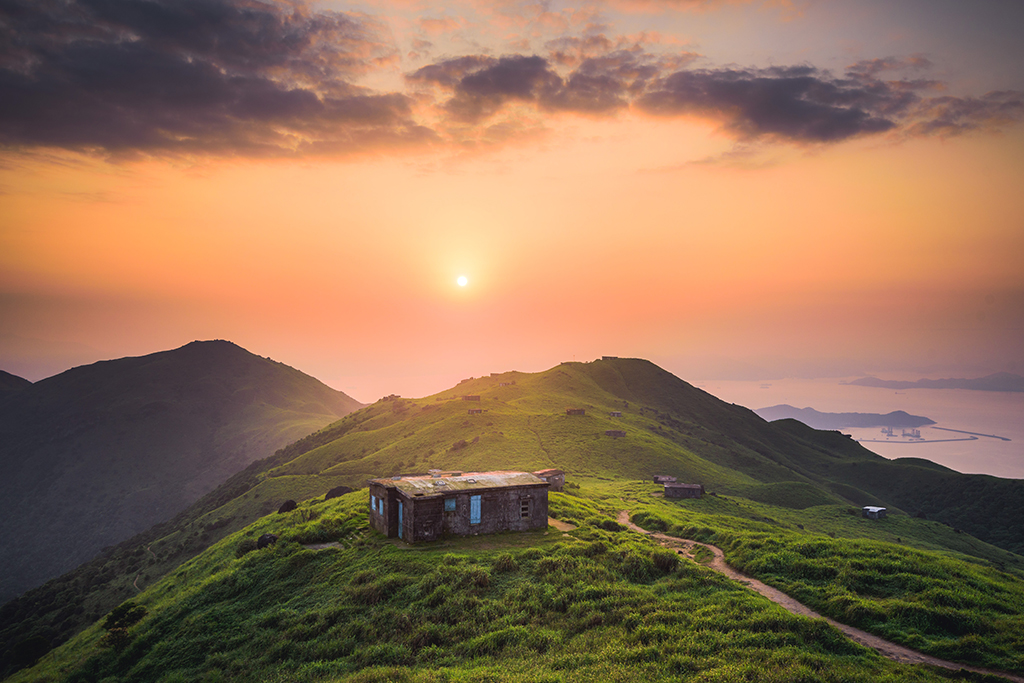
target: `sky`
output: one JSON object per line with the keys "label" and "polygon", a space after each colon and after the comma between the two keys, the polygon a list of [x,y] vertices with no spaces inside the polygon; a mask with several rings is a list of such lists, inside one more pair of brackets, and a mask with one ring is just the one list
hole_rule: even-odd
{"label": "sky", "polygon": [[427,396],[467,377],[508,370],[539,371],[563,361],[613,356],[645,357],[688,380],[878,375],[975,376],[1000,371],[1024,373],[1024,4],[1014,0],[672,0],[379,2],[222,0],[1,0],[0,5],[0,368],[35,381],[76,365],[175,348],[196,339],[224,339],[293,366],[366,403],[388,394]]}

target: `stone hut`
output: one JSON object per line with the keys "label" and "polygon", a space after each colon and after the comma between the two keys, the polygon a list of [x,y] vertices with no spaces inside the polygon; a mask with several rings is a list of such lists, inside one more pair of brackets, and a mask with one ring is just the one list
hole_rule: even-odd
{"label": "stone hut", "polygon": [[862,517],[870,519],[882,519],[887,517],[887,511],[885,507],[869,506],[864,506],[862,509]]}
{"label": "stone hut", "polygon": [[463,395],[460,400],[467,401],[472,401],[479,402],[481,399],[479,395]]}
{"label": "stone hut", "polygon": [[701,498],[705,491],[704,486],[700,484],[689,484],[670,482],[664,484],[664,494],[665,498]]}
{"label": "stone hut", "polygon": [[654,475],[653,482],[657,484],[674,483],[677,481],[677,477],[666,475]]}
{"label": "stone hut", "polygon": [[563,491],[565,482],[565,474],[563,470],[559,469],[547,469],[533,472],[534,475],[548,482],[550,486],[550,491]]}
{"label": "stone hut", "polygon": [[610,411],[609,413],[609,417],[617,418],[622,417],[622,412],[620,411]]}
{"label": "stone hut", "polygon": [[478,408],[476,409],[468,409],[468,414],[473,415],[478,414],[482,414],[483,410]]}
{"label": "stone hut", "polygon": [[577,415],[581,416],[585,415],[585,409],[581,408],[566,408],[566,415]]}
{"label": "stone hut", "polygon": [[389,537],[397,537],[411,543],[436,540],[446,535],[470,535],[547,528],[549,483],[533,474],[522,472],[495,471],[474,473],[438,472],[426,475],[404,476],[369,481],[369,519],[371,527]]}

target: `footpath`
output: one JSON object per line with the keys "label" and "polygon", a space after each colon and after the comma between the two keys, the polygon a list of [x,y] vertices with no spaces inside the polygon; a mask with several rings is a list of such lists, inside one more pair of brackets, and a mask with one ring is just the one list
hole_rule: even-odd
{"label": "footpath", "polygon": [[805,605],[776,589],[737,571],[725,562],[723,550],[713,545],[645,530],[629,521],[629,510],[622,510],[618,516],[618,522],[631,530],[655,539],[662,545],[692,559],[698,547],[704,547],[713,554],[712,560],[704,565],[751,589],[794,614],[814,618],[823,619],[842,632],[853,641],[875,650],[885,657],[898,662],[910,664],[926,664],[953,670],[964,670],[1001,677],[1016,683],[1024,683],[1024,678],[1009,673],[975,667],[944,660],[921,653],[885,640],[866,632],[824,617]]}

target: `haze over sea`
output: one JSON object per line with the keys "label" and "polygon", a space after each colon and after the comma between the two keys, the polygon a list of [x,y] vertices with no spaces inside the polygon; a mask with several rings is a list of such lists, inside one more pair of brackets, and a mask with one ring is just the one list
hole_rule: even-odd
{"label": "haze over sea", "polygon": [[[936,420],[936,425],[921,428],[921,436],[927,440],[945,440],[935,443],[896,443],[862,442],[865,447],[887,458],[914,457],[924,458],[963,473],[977,473],[1024,480],[1024,393],[976,391],[952,389],[917,389],[895,390],[840,384],[857,377],[841,379],[790,379],[769,381],[705,381],[696,385],[723,400],[756,409],[787,403],[797,408],[810,407],[822,412],[887,413],[898,410]],[[879,428],[841,430],[859,439],[885,439]],[[1002,436],[1010,441],[984,437],[973,440],[947,440],[970,438],[965,434],[939,430],[935,427]]]}

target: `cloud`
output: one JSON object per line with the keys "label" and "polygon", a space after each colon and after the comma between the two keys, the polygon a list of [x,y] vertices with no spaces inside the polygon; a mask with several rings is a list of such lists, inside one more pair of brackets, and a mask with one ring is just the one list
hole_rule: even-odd
{"label": "cloud", "polygon": [[931,135],[950,136],[978,130],[991,130],[1024,120],[1024,93],[1013,91],[995,91],[980,97],[935,97],[921,102],[917,109],[915,119],[907,128],[907,135],[927,136]]}
{"label": "cloud", "polygon": [[760,70],[729,69],[677,71],[662,79],[637,101],[639,108],[648,113],[663,116],[694,114],[721,120],[725,128],[741,139],[755,139],[766,136],[801,142],[835,142],[860,135],[886,132],[898,127],[895,120],[879,114],[879,110],[893,110],[907,107],[907,102],[895,102],[884,92],[856,83],[829,78],[811,67],[791,67]]}
{"label": "cloud", "polygon": [[333,12],[313,12],[299,3],[246,0],[10,0],[0,8],[0,143],[8,148],[55,147],[111,153],[209,153],[271,155],[349,145],[353,151],[391,139],[396,145],[431,138],[430,132],[412,122],[410,99],[399,93],[376,94],[351,84],[355,76],[377,68],[393,57],[393,51],[377,38],[378,27],[364,18]]}
{"label": "cloud", "polygon": [[[544,127],[542,116],[554,113],[606,117],[630,110],[657,117],[701,117],[716,122],[737,141],[828,144],[868,135],[941,136],[996,129],[1024,119],[1024,94],[1005,91],[970,97],[943,95],[943,83],[925,78],[930,62],[920,55],[863,60],[837,75],[810,65],[763,68],[691,67],[700,56],[666,44],[658,35],[611,36],[590,12],[566,13],[565,21],[584,33],[578,36],[567,34],[544,43],[545,55],[517,51],[498,57],[480,53],[449,57],[405,75],[406,92],[378,92],[359,85],[359,79],[393,65],[398,56],[387,26],[363,15],[317,10],[298,0],[0,0],[0,146],[8,154],[18,150],[69,149],[111,156],[196,154],[262,156],[333,154],[422,145],[440,141],[437,131],[461,131],[448,142],[483,136],[502,112],[532,110],[540,119],[521,123],[531,130]],[[456,27],[456,20],[427,18],[419,25],[442,32]],[[420,57],[432,49],[429,41],[417,36],[412,53]],[[531,21],[547,12],[543,4],[521,9]]]}
{"label": "cloud", "polygon": [[[580,56],[577,67],[564,77],[555,71],[556,65],[544,57],[515,55],[496,58],[479,55],[448,60],[422,68],[406,77],[412,82],[429,82],[448,90],[452,95],[442,107],[452,119],[464,123],[478,122],[497,114],[506,104],[521,103],[534,105],[540,110],[550,112],[570,112],[590,115],[611,113],[628,107],[632,99],[644,91],[650,81],[658,77],[665,64],[636,47],[593,56]],[[611,45],[606,41],[594,40],[591,46]],[[678,64],[680,60],[673,58],[670,63]]]}

